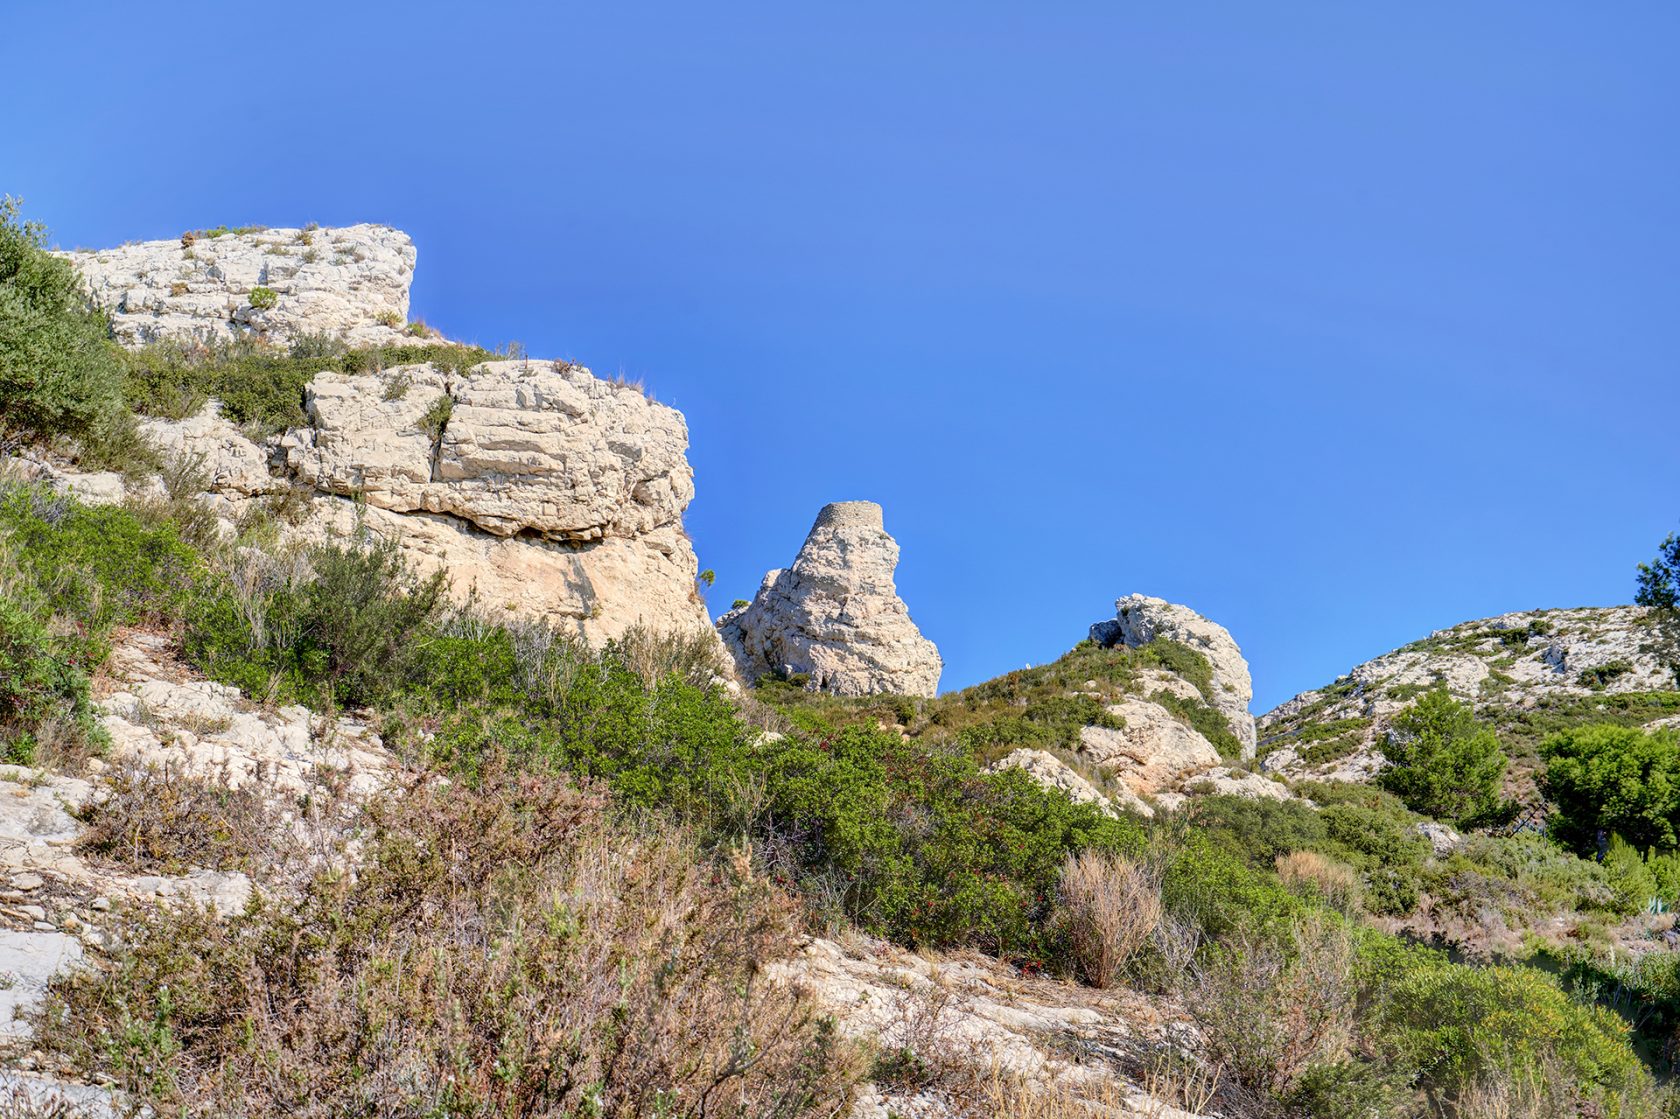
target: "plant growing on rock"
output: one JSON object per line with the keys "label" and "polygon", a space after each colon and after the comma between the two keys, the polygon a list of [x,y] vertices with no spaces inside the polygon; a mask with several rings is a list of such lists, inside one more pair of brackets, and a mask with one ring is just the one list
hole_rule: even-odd
{"label": "plant growing on rock", "polygon": [[266,310],[274,308],[278,301],[278,293],[267,287],[258,285],[250,290],[248,300],[251,307],[256,310]]}

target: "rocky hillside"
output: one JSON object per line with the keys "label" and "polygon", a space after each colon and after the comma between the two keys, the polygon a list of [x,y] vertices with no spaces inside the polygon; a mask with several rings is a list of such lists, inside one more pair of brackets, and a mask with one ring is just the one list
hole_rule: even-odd
{"label": "rocky hillside", "polygon": [[[1671,717],[1680,696],[1654,674],[1639,611],[1558,611],[1454,628],[1254,722],[1249,668],[1232,634],[1188,607],[1134,593],[1059,659],[938,696],[939,657],[896,592],[897,549],[878,505],[847,501],[824,508],[794,562],[712,628],[680,519],[693,493],[682,415],[579,366],[492,354],[403,327],[411,252],[392,230],[200,231],[175,242],[55,258],[9,199],[0,203],[0,855],[0,1115],[53,1116],[583,1115],[808,1119],[1480,1119],[1548,1115],[1654,1119],[1677,1111],[1663,1084],[1680,1030],[1671,907],[1680,904],[1680,795],[1607,807],[1647,832],[1589,851],[1603,796],[1578,780],[1571,835],[1476,831],[1479,807],[1449,796],[1498,747],[1460,704],[1429,700],[1462,749],[1400,768],[1412,795],[1346,782],[1288,780],[1288,768],[1368,774],[1392,713],[1440,680],[1521,741],[1564,719],[1643,723]],[[1680,774],[1680,738],[1602,727],[1579,738]]]}
{"label": "rocky hillside", "polygon": [[1640,606],[1518,612],[1452,626],[1354,668],[1328,686],[1298,695],[1258,719],[1262,769],[1284,776],[1363,780],[1383,767],[1381,744],[1388,721],[1427,690],[1441,686],[1497,726],[1508,751],[1520,762],[1532,757],[1534,745],[1551,730],[1586,722],[1654,723],[1680,715],[1680,695],[1674,676],[1657,654],[1655,620]]}

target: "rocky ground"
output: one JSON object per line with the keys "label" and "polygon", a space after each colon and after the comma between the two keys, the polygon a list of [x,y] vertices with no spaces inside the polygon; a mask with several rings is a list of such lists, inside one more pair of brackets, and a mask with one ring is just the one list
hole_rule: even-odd
{"label": "rocky ground", "polygon": [[[1635,707],[1626,702],[1633,697],[1674,695],[1678,684],[1655,650],[1658,635],[1649,612],[1638,606],[1517,612],[1457,625],[1355,667],[1330,685],[1298,695],[1258,719],[1262,770],[1284,776],[1353,781],[1367,780],[1385,765],[1380,746],[1389,721],[1426,690],[1440,685],[1500,727],[1509,748],[1520,757],[1538,727],[1612,717]],[[1657,698],[1652,715],[1630,722],[1659,724],[1674,718]]]}

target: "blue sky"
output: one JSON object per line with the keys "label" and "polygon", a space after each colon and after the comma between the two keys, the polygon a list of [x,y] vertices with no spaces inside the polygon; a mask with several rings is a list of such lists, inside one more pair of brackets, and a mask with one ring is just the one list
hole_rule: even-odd
{"label": "blue sky", "polygon": [[1679,9],[1667,4],[1213,4],[170,4],[11,2],[3,17],[11,104],[0,137],[0,182],[65,245],[102,246],[216,224],[386,221],[416,238],[415,311],[452,335],[629,374],[687,414],[699,494],[688,516],[718,613],[792,556],[820,505],[835,499],[877,499],[903,548],[900,590],[945,657],[947,689],[1058,655],[1133,590],[1187,603],[1230,627],[1252,662],[1260,710],[1435,627],[1513,609],[1629,601],[1635,567],[1680,520],[1680,338]]}

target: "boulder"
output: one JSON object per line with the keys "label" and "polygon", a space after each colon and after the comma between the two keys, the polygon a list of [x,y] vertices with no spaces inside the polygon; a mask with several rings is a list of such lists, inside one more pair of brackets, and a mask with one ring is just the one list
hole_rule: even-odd
{"label": "boulder", "polygon": [[769,571],[753,601],[720,617],[717,627],[743,678],[750,683],[767,674],[806,675],[812,688],[843,695],[887,693],[930,696],[936,692],[942,665],[936,646],[919,632],[897,592],[893,579],[899,556],[899,546],[884,529],[883,510],[874,502],[850,501],[824,506],[790,569]]}
{"label": "boulder", "polygon": [[1121,779],[1136,795],[1148,796],[1177,789],[1186,779],[1219,766],[1222,760],[1216,748],[1202,735],[1165,708],[1143,699],[1129,698],[1106,709],[1124,724],[1121,728],[1086,726],[1080,732],[1080,753],[1102,769]]}
{"label": "boulder", "polygon": [[1255,722],[1248,709],[1254,692],[1248,666],[1230,632],[1187,607],[1137,593],[1117,600],[1117,618],[1094,623],[1090,631],[1091,639],[1101,645],[1139,647],[1161,637],[1189,647],[1206,658],[1212,671],[1212,694],[1203,698],[1225,716],[1242,747],[1244,760],[1254,757],[1256,746]]}
{"label": "boulder", "polygon": [[[1062,790],[1073,802],[1095,804],[1106,813],[1114,814],[1115,803],[1072,766],[1047,750],[1024,748],[1016,749],[986,768],[993,773],[1013,767],[1021,769],[1042,786]],[[1126,790],[1119,793],[1120,805],[1147,816],[1153,814],[1149,806]]]}

